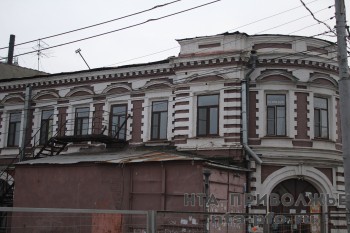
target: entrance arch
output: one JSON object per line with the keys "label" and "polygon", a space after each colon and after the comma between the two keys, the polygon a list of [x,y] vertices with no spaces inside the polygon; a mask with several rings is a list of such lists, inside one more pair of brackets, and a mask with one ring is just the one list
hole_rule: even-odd
{"label": "entrance arch", "polygon": [[[270,194],[277,194],[280,198],[284,195],[291,195],[294,199],[293,205],[289,206],[281,202],[279,205],[272,205],[270,202],[269,212],[273,212],[275,216],[284,216],[287,221],[282,224],[271,224],[271,232],[296,233],[316,233],[321,232],[321,221],[322,205],[310,205],[310,200],[308,196],[310,195],[314,196],[314,195],[319,193],[315,186],[309,182],[301,179],[292,178],[283,181],[276,185]],[[304,202],[295,203],[299,196],[302,196]],[[289,198],[285,199],[289,202],[290,200]]]}

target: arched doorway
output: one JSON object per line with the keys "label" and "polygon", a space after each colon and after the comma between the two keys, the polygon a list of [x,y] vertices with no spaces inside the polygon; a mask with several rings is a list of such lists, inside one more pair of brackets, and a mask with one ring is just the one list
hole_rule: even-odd
{"label": "arched doorway", "polygon": [[[277,194],[281,197],[286,194],[293,196],[295,202],[291,206],[280,204],[276,206],[270,204],[269,208],[269,212],[273,212],[276,215],[284,216],[286,218],[286,222],[279,224],[272,224],[270,229],[272,233],[276,232],[291,233],[321,233],[321,220],[322,206],[318,205],[311,205],[309,197],[310,193],[313,196],[319,193],[315,187],[310,183],[304,180],[300,179],[288,179],[280,183],[273,189],[271,193]],[[305,202],[296,203],[299,196],[303,196]],[[291,200],[287,198],[288,203]],[[313,213],[321,213],[316,215]]]}

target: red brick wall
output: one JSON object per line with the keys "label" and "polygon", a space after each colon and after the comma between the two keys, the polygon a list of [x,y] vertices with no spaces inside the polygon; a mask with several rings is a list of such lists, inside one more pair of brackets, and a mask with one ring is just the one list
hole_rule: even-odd
{"label": "red brick wall", "polygon": [[132,137],[131,142],[136,143],[142,142],[141,133],[142,135],[142,113],[143,109],[142,105],[144,101],[142,100],[136,100],[132,101],[132,103],[133,108],[132,110],[133,114],[132,121]]}
{"label": "red brick wall", "polygon": [[105,104],[103,103],[95,103],[94,106],[94,111],[93,124],[92,128],[93,134],[100,134],[102,132],[103,128],[104,127],[102,123],[103,121],[103,108]]}
{"label": "red brick wall", "polygon": [[64,125],[66,124],[67,112],[68,107],[59,107],[57,108],[58,112],[58,121],[56,123],[58,127],[57,129],[59,137],[65,135],[66,126]]}
{"label": "red brick wall", "polygon": [[309,119],[307,117],[308,110],[307,109],[307,98],[309,94],[307,93],[296,92],[295,94],[296,96],[296,103],[297,107],[295,110],[297,114],[296,120],[297,124],[296,128],[297,132],[296,139],[307,139],[311,138],[307,135],[307,133],[309,129],[307,124],[309,121]]}
{"label": "red brick wall", "polygon": [[257,120],[256,115],[258,109],[257,108],[257,101],[258,103],[257,96],[258,92],[256,91],[252,91],[250,92],[249,93],[249,128],[248,132],[249,138],[258,138],[259,136],[256,132],[257,127],[256,120]]}

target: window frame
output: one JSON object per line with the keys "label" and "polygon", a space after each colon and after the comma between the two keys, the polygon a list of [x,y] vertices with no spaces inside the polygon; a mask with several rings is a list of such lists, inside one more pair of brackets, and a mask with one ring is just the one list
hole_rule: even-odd
{"label": "window frame", "polygon": [[[86,107],[82,106],[83,107],[79,107],[75,108],[75,112],[74,127],[74,136],[82,136],[87,135],[89,134],[90,118],[90,107]],[[87,114],[88,112],[88,116],[80,117],[77,115],[79,114],[78,109],[84,109],[84,108],[88,109]],[[85,124],[83,120],[85,119],[87,119],[87,132],[83,134],[84,129],[83,125]],[[77,128],[78,124],[81,126],[80,129],[80,131],[78,127]],[[87,111],[82,111],[84,112],[80,112],[80,113],[84,113]],[[82,119],[82,122],[79,121],[81,121]]]}
{"label": "window frame", "polygon": [[[168,128],[168,119],[169,105],[168,107],[169,101],[167,100],[159,100],[155,101],[152,101],[151,121],[151,132],[150,139],[153,140],[167,140],[168,138],[168,132],[167,134]],[[165,138],[161,138],[161,117],[163,112],[166,112],[166,121],[165,134]],[[154,110],[154,104],[157,103],[163,103],[161,102],[166,103],[166,110],[159,110],[161,111]],[[158,137],[153,137],[154,133],[154,122],[153,120],[155,116],[158,116],[158,124],[157,131]]]}
{"label": "window frame", "polygon": [[[54,109],[43,109],[41,112],[40,130],[39,145],[43,145],[47,143],[51,136],[52,137],[53,135],[53,125]],[[51,111],[52,113],[49,118],[43,120],[44,112],[48,112]],[[43,134],[43,127],[45,127],[46,132],[44,136]],[[51,120],[51,124],[50,126],[50,122]],[[51,131],[50,130],[51,128]],[[51,135],[50,134],[51,132]]]}
{"label": "window frame", "polygon": [[[22,118],[22,112],[18,111],[14,112],[10,112],[9,115],[9,123],[7,137],[7,146],[10,147],[18,147],[20,143],[20,137]],[[11,116],[15,114],[20,114],[19,121],[17,121],[11,122]],[[14,133],[11,133],[11,125],[14,125]],[[16,144],[16,135],[18,132],[18,140]],[[16,128],[18,127],[19,129]]]}
{"label": "window frame", "polygon": [[[219,132],[220,128],[219,126],[220,112],[220,94],[212,94],[208,95],[198,95],[197,98],[197,113],[196,122],[197,120],[196,127],[196,134],[198,137],[202,137],[219,136]],[[205,109],[206,111],[206,133],[204,134],[200,134],[199,129],[199,113],[201,109]],[[200,97],[204,97],[206,96],[217,96],[218,100],[218,103],[215,105],[211,105],[199,106],[199,103]],[[216,121],[217,126],[216,129],[217,133],[213,134],[210,133],[211,120],[210,117],[210,109],[212,109],[215,108],[217,109],[217,123]]]}
{"label": "window frame", "polygon": [[[127,122],[125,123],[123,127],[125,132],[123,137],[120,137],[120,130],[118,134],[119,135],[115,135],[114,136],[115,132],[113,129],[113,117],[116,116],[118,117],[118,129],[121,123],[122,124],[124,123],[120,121],[120,117],[121,119],[124,115],[125,120],[127,120],[128,110],[128,104],[114,104],[110,106],[109,124],[109,135],[112,137],[116,136],[115,137],[116,139],[125,140],[126,140],[127,130]],[[113,108],[115,107],[125,107],[125,113],[123,114],[113,114]]]}
{"label": "window frame", "polygon": [[[267,93],[266,96],[266,134],[267,136],[276,137],[283,137],[287,136],[287,95],[282,93]],[[278,134],[278,108],[282,108],[280,107],[284,107],[284,134]],[[268,102],[268,96],[284,96],[284,105],[269,105]],[[273,134],[269,134],[269,109],[271,109],[271,107],[274,111],[274,119],[273,117],[274,125],[274,132]]]}
{"label": "window frame", "polygon": [[[314,107],[313,105],[314,112],[314,138],[321,139],[329,139],[329,101],[327,97],[314,96]],[[327,128],[326,126],[327,131],[327,135],[326,136],[322,136],[322,127],[323,129],[322,122],[322,111],[323,109],[326,113],[326,120]],[[326,100],[326,108],[315,107],[315,100],[316,98]],[[318,136],[316,136],[316,122],[315,120],[316,116],[316,110],[318,110],[319,123],[318,128]]]}

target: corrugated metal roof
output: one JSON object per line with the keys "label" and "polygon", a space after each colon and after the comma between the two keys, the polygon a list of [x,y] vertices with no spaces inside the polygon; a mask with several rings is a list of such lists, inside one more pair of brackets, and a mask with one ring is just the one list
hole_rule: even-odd
{"label": "corrugated metal roof", "polygon": [[192,157],[180,155],[172,153],[156,151],[156,152],[147,153],[142,155],[143,156],[135,156],[124,158],[117,159],[108,161],[110,163],[129,163],[148,162],[166,161],[183,160],[203,160],[203,159],[196,157]]}
{"label": "corrugated metal roof", "polygon": [[127,163],[150,162],[159,161],[189,160],[204,160],[200,158],[181,155],[176,153],[155,151],[140,151],[128,150],[126,151],[120,151],[112,153],[83,154],[75,155],[62,155],[47,157],[40,159],[38,159],[23,161],[16,164],[26,164],[30,165],[41,164],[71,164],[91,162],[98,163],[114,163],[118,164]]}
{"label": "corrugated metal roof", "polygon": [[40,165],[47,164],[57,165],[85,163],[101,163],[120,164],[133,163],[154,162],[177,161],[189,161],[193,160],[198,161],[205,161],[207,166],[225,169],[245,171],[249,171],[246,169],[241,167],[235,166],[216,163],[203,158],[196,157],[179,153],[180,152],[148,151],[127,150],[125,151],[120,151],[112,153],[85,154],[73,155],[61,155],[19,162],[15,165]]}

